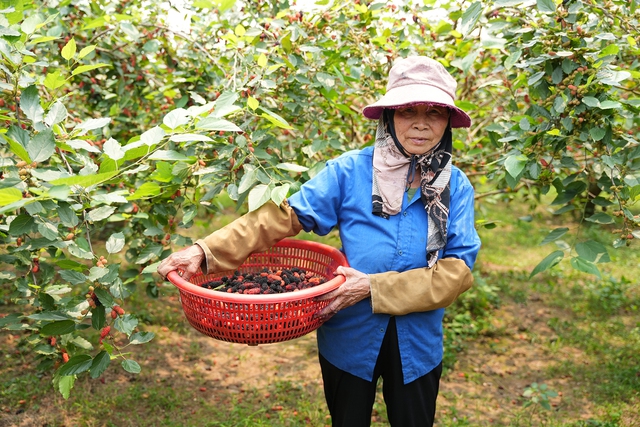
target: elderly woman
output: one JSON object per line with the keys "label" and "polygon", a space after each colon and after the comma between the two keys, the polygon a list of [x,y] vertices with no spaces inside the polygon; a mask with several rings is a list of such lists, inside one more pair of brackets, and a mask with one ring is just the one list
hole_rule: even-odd
{"label": "elderly woman", "polygon": [[443,357],[443,310],[473,284],[472,269],[481,244],[474,226],[474,191],[465,174],[452,164],[452,128],[470,127],[470,117],[454,104],[456,82],[440,63],[430,58],[416,56],[397,61],[390,71],[386,94],[377,102],[364,108],[364,116],[378,121],[375,146],[346,153],[328,162],[325,168],[280,206],[270,203],[245,215],[186,249],[171,255],[158,266],[158,273],[165,277],[169,271],[180,269],[186,279],[201,269],[206,273],[234,269],[252,252],[266,249],[285,237],[297,235],[302,229],[324,235],[337,226],[349,268],[340,267],[337,272],[347,278],[342,286],[321,298],[334,300],[318,315],[328,318],[316,333],[325,394],[333,426],[369,426],[378,378],[382,377],[383,395],[391,425],[400,427],[433,425]]}

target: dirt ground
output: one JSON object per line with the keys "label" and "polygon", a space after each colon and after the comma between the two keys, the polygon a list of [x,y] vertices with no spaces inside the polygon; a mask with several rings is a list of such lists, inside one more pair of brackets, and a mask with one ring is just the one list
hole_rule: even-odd
{"label": "dirt ground", "polygon": [[[592,403],[575,389],[571,377],[565,374],[550,379],[546,369],[564,360],[569,360],[576,364],[586,363],[581,350],[565,346],[552,347],[556,336],[546,324],[551,317],[562,318],[563,313],[549,308],[533,293],[525,304],[506,303],[493,314],[495,337],[485,336],[473,342],[459,355],[457,365],[442,378],[438,407],[437,426],[450,425],[458,420],[467,420],[469,426],[514,425],[546,425],[541,423],[518,424],[515,420],[533,414],[523,408],[522,394],[526,387],[535,382],[547,384],[552,390],[558,391],[559,396],[551,399],[552,411],[570,416],[572,421],[585,420],[596,416]],[[265,389],[273,380],[290,381],[308,387],[322,387],[314,334],[283,343],[255,346],[227,343],[209,338],[186,326],[188,333],[173,331],[163,326],[152,329],[156,334],[154,351],[139,355],[143,373],[152,371],[153,375],[140,375],[136,381],[165,382],[179,388],[197,386],[211,391],[222,390],[228,393],[241,393],[250,388]],[[27,427],[44,425],[38,412],[26,411],[16,414],[13,410],[0,415],[0,427]],[[104,382],[125,382],[129,380],[119,369],[110,369],[104,375]],[[624,415],[622,427],[640,427],[640,415],[636,413]],[[179,311],[179,304],[176,297],[171,297],[167,309]],[[41,402],[41,407],[55,407],[56,402]],[[8,340],[16,339],[10,334],[2,334],[0,339]]]}

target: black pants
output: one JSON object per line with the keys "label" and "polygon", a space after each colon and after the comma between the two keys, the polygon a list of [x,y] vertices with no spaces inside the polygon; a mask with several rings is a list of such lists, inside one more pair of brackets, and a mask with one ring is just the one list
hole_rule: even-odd
{"label": "black pants", "polygon": [[378,378],[382,377],[383,394],[390,425],[396,427],[428,427],[433,425],[442,366],[441,364],[424,376],[408,384],[404,385],[395,321],[392,317],[383,341],[374,371],[373,381],[369,382],[339,369],[319,355],[324,385],[325,396],[332,420],[332,427],[368,427],[371,423],[372,410],[375,399]]}

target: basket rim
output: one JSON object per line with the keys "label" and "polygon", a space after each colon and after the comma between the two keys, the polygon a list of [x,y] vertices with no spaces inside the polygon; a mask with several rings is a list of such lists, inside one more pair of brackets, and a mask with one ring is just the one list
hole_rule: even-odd
{"label": "basket rim", "polygon": [[[297,301],[303,299],[316,297],[332,291],[336,289],[344,283],[346,279],[343,275],[338,275],[324,283],[313,287],[297,291],[274,294],[247,294],[227,293],[201,287],[190,282],[184,279],[175,270],[167,273],[167,280],[169,281],[181,291],[186,292],[210,299],[233,303],[275,303]],[[273,246],[285,246],[289,243],[298,244],[302,244],[311,248],[320,249],[331,254],[340,261],[340,265],[349,266],[342,252],[331,246],[322,243],[297,239],[283,239]]]}

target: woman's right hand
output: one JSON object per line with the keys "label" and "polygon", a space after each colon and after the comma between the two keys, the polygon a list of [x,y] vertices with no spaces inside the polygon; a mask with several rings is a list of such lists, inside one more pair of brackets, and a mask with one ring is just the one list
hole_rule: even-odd
{"label": "woman's right hand", "polygon": [[157,272],[166,280],[167,274],[172,271],[179,270],[183,279],[188,280],[200,271],[201,265],[205,257],[205,253],[199,245],[195,244],[179,251],[171,254],[160,263],[157,268]]}

